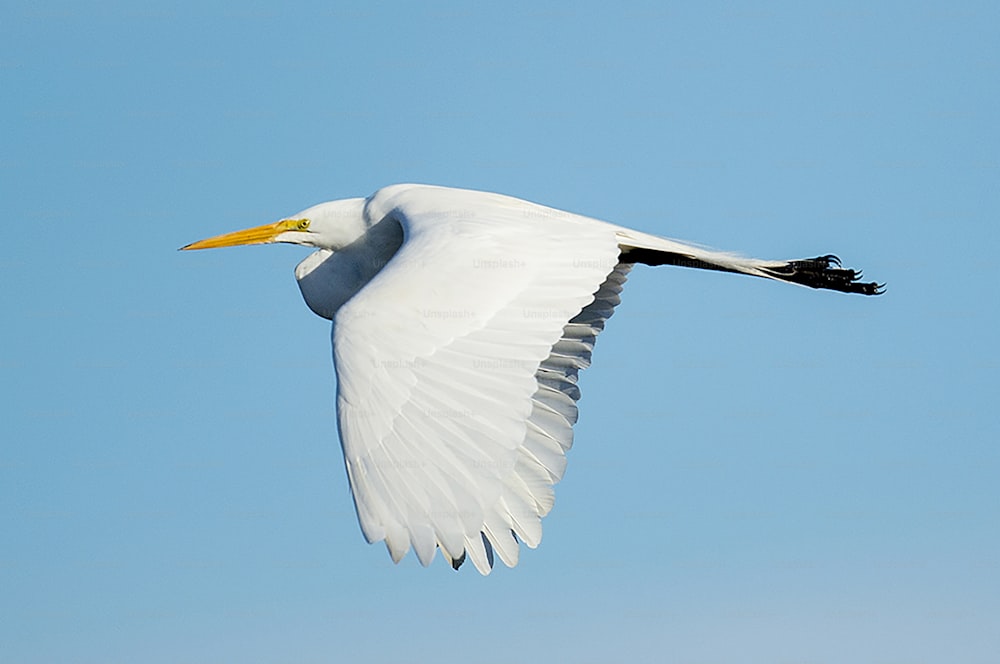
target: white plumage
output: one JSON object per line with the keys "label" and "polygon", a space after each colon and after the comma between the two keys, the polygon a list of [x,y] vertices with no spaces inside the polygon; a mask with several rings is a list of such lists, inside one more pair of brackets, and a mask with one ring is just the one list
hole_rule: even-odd
{"label": "white plumage", "polygon": [[562,478],[577,416],[578,372],[589,365],[596,338],[613,312],[632,263],[675,264],[749,274],[822,288],[875,295],[881,286],[861,283],[832,256],[793,261],[762,261],[716,252],[497,194],[419,185],[396,185],[378,190],[372,197],[321,204],[278,223],[213,238],[184,247],[194,249],[264,242],[290,242],[320,247],[295,269],[305,302],[316,314],[332,320],[340,438],[360,525],[368,542],[384,541],[394,562],[412,549],[424,566],[440,551],[456,568],[468,557],[481,573],[489,574],[496,554],[508,566],[517,565],[520,542],[534,549],[541,541],[541,519],[553,508],[553,485]]}

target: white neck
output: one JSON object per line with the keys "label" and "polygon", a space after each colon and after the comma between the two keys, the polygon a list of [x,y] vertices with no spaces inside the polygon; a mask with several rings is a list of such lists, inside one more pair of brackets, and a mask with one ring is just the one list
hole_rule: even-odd
{"label": "white neck", "polygon": [[324,249],[314,252],[299,263],[295,270],[295,275],[303,297],[310,309],[319,316],[332,320],[338,309],[367,284],[387,263],[401,246],[403,239],[402,226],[391,217],[386,217],[365,230],[352,242],[335,251]]}

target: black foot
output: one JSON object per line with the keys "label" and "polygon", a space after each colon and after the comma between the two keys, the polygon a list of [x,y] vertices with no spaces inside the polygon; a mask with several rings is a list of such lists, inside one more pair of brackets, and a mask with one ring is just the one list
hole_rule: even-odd
{"label": "black foot", "polygon": [[466,559],[466,553],[467,552],[463,551],[462,555],[458,558],[452,560],[451,562],[453,569],[457,571],[459,569]]}
{"label": "black foot", "polygon": [[790,261],[784,265],[777,267],[764,269],[778,279],[819,289],[826,289],[868,295],[879,295],[885,291],[885,285],[874,282],[860,282],[862,271],[843,268],[840,259],[834,255],[824,255],[816,258]]}

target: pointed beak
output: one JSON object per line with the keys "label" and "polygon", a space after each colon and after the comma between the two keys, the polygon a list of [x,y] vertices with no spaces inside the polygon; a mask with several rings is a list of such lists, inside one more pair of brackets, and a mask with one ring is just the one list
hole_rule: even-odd
{"label": "pointed beak", "polygon": [[191,243],[181,248],[181,250],[193,250],[243,245],[273,243],[278,236],[287,231],[303,231],[307,229],[309,224],[308,220],[302,219],[286,219],[277,222],[221,235]]}

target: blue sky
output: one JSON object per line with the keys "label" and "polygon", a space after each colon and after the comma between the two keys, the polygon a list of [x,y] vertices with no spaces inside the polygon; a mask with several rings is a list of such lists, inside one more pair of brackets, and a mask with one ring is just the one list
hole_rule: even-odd
{"label": "blue sky", "polygon": [[[0,415],[0,660],[15,662],[389,662],[457,658],[481,661],[820,662],[992,662],[1000,650],[1000,521],[996,267],[1000,205],[1000,10],[995,3],[502,3],[62,3],[6,2],[0,13],[0,183],[6,230],[0,254]],[[208,235],[273,221],[319,201],[361,195],[404,180],[494,190],[652,232],[772,259],[834,253],[890,287],[882,298],[861,298],[678,268],[638,268],[582,382],[581,422],[541,547],[488,577],[408,559],[394,568],[383,548],[364,544],[353,513],[335,430],[329,327],[302,304],[291,271],[305,250],[283,246],[179,254],[175,248]]]}

